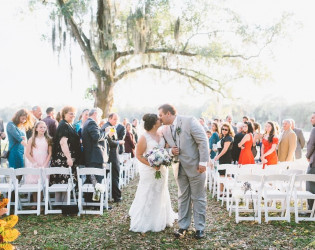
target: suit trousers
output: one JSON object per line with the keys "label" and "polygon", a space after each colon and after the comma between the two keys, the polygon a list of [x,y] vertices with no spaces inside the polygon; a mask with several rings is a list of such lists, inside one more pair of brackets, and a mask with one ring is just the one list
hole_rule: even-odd
{"label": "suit trousers", "polygon": [[[306,190],[312,192],[310,193],[315,193],[315,183],[313,182],[306,182]],[[315,174],[315,167],[311,167],[311,165],[309,165],[307,172],[307,174]],[[315,200],[309,199],[308,202],[308,209],[312,209],[313,205],[315,201]]]}
{"label": "suit trousers", "polygon": [[205,182],[206,180],[206,173],[203,173],[194,177],[188,177],[185,172],[182,166],[180,164],[179,171],[177,180],[178,188],[178,200],[179,216],[178,220],[179,228],[184,229],[188,229],[191,223],[192,210],[193,208],[194,224],[196,230],[204,230],[205,226],[206,214],[206,206],[207,204]]}
{"label": "suit trousers", "polygon": [[119,189],[119,185],[120,167],[119,162],[114,160],[115,161],[109,161],[112,165],[112,196],[115,201],[121,199],[121,190]]}

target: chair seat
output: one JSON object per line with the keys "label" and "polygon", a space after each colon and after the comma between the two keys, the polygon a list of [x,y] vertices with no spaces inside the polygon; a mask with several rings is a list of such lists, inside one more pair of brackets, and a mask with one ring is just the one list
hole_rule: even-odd
{"label": "chair seat", "polygon": [[12,191],[14,189],[14,185],[12,183],[11,185],[8,183],[1,183],[0,186],[0,191],[6,191],[10,189],[10,187]]}
{"label": "chair seat", "polygon": [[[69,186],[68,184],[54,184],[52,185],[48,188],[49,192],[63,192],[68,190]],[[70,189],[71,191],[74,187]]]}
{"label": "chair seat", "polygon": [[[19,188],[18,186],[19,192],[36,192],[38,189],[38,184],[25,184],[21,185]],[[43,190],[43,186],[41,184],[40,186],[40,190]]]}
{"label": "chair seat", "polygon": [[83,184],[82,187],[82,191],[85,192],[94,192],[95,190],[95,189],[93,184]]}
{"label": "chair seat", "polygon": [[308,191],[297,191],[296,193],[299,198],[311,198],[315,199],[315,194],[312,193]]}

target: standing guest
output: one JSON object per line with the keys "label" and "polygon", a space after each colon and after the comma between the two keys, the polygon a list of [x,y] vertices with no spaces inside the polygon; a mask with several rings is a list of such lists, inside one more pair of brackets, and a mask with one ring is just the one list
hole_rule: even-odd
{"label": "standing guest", "polygon": [[205,131],[205,132],[209,130],[210,129],[206,126],[205,119],[201,117],[200,119],[199,117],[199,121]]}
{"label": "standing guest", "polygon": [[292,118],[291,121],[291,128],[295,133],[297,137],[297,146],[295,152],[295,159],[301,159],[302,157],[302,149],[304,148],[305,144],[305,137],[304,137],[302,129],[298,128],[295,127],[295,122]]}
{"label": "standing guest", "polygon": [[283,120],[283,132],[281,136],[280,137],[278,148],[278,153],[279,161],[281,162],[294,161],[296,147],[297,145],[297,137],[293,130],[291,128],[291,124],[290,120],[286,119],[287,120]]}
{"label": "standing guest", "polygon": [[[76,168],[79,164],[80,156],[81,152],[80,147],[80,140],[79,136],[72,125],[76,115],[74,107],[70,106],[66,106],[62,109],[61,114],[62,119],[57,128],[56,134],[53,141],[53,148],[51,166],[54,167],[64,167],[71,168],[72,170],[73,179],[77,188],[77,179]],[[69,176],[67,175],[51,175],[50,180],[50,184],[67,184]],[[65,194],[60,193],[56,193],[56,201],[63,201],[65,198]]]}
{"label": "standing guest", "polygon": [[278,159],[276,149],[279,140],[276,136],[275,126],[273,122],[269,121],[268,121],[265,126],[265,132],[262,140],[261,155],[261,160],[263,164],[263,168],[267,165],[275,165],[278,163]]}
{"label": "standing guest", "polygon": [[59,123],[61,120],[61,112],[59,111],[56,116],[56,121]]}
{"label": "standing guest", "polygon": [[[4,140],[6,137],[6,133],[5,135],[4,129],[3,120],[0,119],[0,157],[1,155],[1,140]],[[0,160],[1,162],[1,158]]]}
{"label": "standing guest", "polygon": [[[31,117],[33,126],[35,125],[38,120],[39,122],[42,118],[42,111],[40,107],[39,106],[36,106],[32,107],[32,109],[30,113],[31,113]],[[33,127],[31,127],[27,130],[26,131],[26,135],[27,139],[31,138],[32,135]]]}
{"label": "standing guest", "polygon": [[18,110],[12,119],[7,125],[7,132],[9,144],[8,150],[10,151],[8,159],[9,163],[9,167],[15,169],[24,167],[24,148],[27,144],[26,133],[25,131],[31,129],[29,128],[33,126],[30,113],[26,109]]}
{"label": "standing guest", "polygon": [[[311,117],[311,123],[313,127],[311,131],[309,140],[307,144],[307,150],[306,157],[309,163],[309,166],[307,170],[307,174],[315,174],[315,112],[314,112]],[[306,182],[306,190],[309,191],[314,194],[315,192],[315,183],[313,182]],[[308,200],[308,209],[311,210],[313,206],[314,200]]]}
{"label": "standing guest", "polygon": [[[105,163],[106,164],[108,160],[106,140],[106,133],[99,128],[98,124],[101,119],[103,113],[101,109],[97,108],[94,108],[89,111],[89,117],[86,121],[83,126],[82,133],[82,138],[84,150],[85,160],[85,166],[89,168],[103,168]],[[97,177],[97,180],[100,184],[103,178]],[[113,136],[113,133],[109,134]]]}
{"label": "standing guest", "polygon": [[275,134],[278,138],[279,137],[281,133],[281,129],[279,124],[277,124],[279,123],[274,121],[273,124],[274,122]]}
{"label": "standing guest", "polygon": [[237,128],[237,133],[234,138],[234,141],[232,149],[232,159],[234,163],[236,163],[238,162],[241,151],[241,148],[237,146],[241,141],[245,135],[245,132],[244,134],[243,129],[244,123],[240,122],[238,122],[236,126]]}
{"label": "standing guest", "polygon": [[[115,203],[116,202],[121,202],[122,198],[121,197],[121,191],[119,188],[119,183],[120,165],[118,157],[118,146],[125,143],[124,142],[123,140],[118,140],[118,138],[117,133],[116,133],[112,135],[108,135],[107,138],[109,145],[109,158],[108,162],[112,164],[112,195]],[[115,131],[115,126],[117,125],[118,121],[118,115],[115,113],[111,113],[108,118],[108,122],[102,127],[102,131],[106,131],[106,128],[110,127],[110,131]]]}
{"label": "standing guest", "polygon": [[250,118],[250,122],[254,123],[256,121],[255,118]]}
{"label": "standing guest", "polygon": [[107,119],[101,119],[99,123],[99,127],[102,128],[102,127],[107,121]]}
{"label": "standing guest", "polygon": [[134,118],[132,122],[132,132],[134,136],[136,144],[138,141],[138,126],[139,122],[138,119]]}
{"label": "standing guest", "polygon": [[[38,121],[35,125],[33,131],[32,136],[28,142],[26,147],[26,151],[25,155],[27,160],[25,166],[31,168],[48,168],[52,153],[52,141],[50,136],[49,136],[46,123],[43,121]],[[28,184],[37,184],[39,176],[33,175],[27,175],[25,183]],[[34,202],[37,202],[37,196],[35,192],[32,195]]]}
{"label": "standing guest", "polygon": [[232,115],[227,115],[226,118],[226,122],[227,122],[231,125],[233,129],[235,134],[237,133],[237,129],[236,126],[233,125],[232,120]]}
{"label": "standing guest", "polygon": [[209,145],[210,151],[210,159],[214,159],[216,155],[217,151],[217,143],[218,143],[220,139],[219,135],[220,133],[220,129],[217,123],[215,122],[213,122],[211,128],[212,134],[209,140],[210,147]]}
{"label": "standing guest", "polygon": [[255,164],[255,160],[252,152],[253,142],[253,127],[251,122],[245,122],[243,126],[243,131],[245,134],[245,135],[241,141],[241,142],[238,143],[238,147],[242,149],[241,150],[238,163],[242,165],[251,164]]}
{"label": "standing guest", "polygon": [[247,116],[243,116],[243,123],[244,123],[249,121],[249,117]]}
{"label": "standing guest", "polygon": [[127,123],[129,123],[129,122],[128,118],[124,118],[122,124],[125,128],[126,127]]}
{"label": "standing guest", "polygon": [[[261,152],[261,144],[262,136],[260,127],[261,127],[259,123],[255,122],[253,123],[254,129],[254,134],[253,132],[254,139],[253,146],[256,150],[256,155],[257,153],[257,152]],[[259,160],[260,162],[260,158],[259,156]],[[258,146],[258,151],[257,149]]]}
{"label": "standing guest", "polygon": [[53,138],[55,135],[58,124],[58,123],[55,118],[55,109],[52,107],[48,107],[46,110],[47,117],[42,120],[46,123],[48,132],[51,137]]}
{"label": "standing guest", "polygon": [[[123,141],[124,141],[124,139],[126,135],[126,129],[124,125],[123,127],[123,125],[119,123],[116,127],[117,137],[118,135],[118,140]],[[120,144],[119,147],[119,154],[123,154],[125,151],[125,149],[124,144]]]}
{"label": "standing guest", "polygon": [[74,125],[74,127],[77,133],[79,133],[79,131],[83,126],[84,122],[88,119],[89,115],[89,109],[84,109],[81,114],[80,113],[79,119]]}
{"label": "standing guest", "polygon": [[[220,145],[221,147],[217,149],[219,153],[214,159],[215,161],[219,160],[219,164],[231,164],[232,162],[232,151],[233,143],[234,131],[230,124],[225,122],[222,126],[221,129],[221,133],[220,137],[221,137]],[[221,177],[225,176],[225,170],[219,170],[219,173]],[[220,188],[221,191],[223,191],[223,183]]]}
{"label": "standing guest", "polygon": [[133,133],[132,132],[132,127],[130,123],[127,123],[126,126],[126,135],[124,139],[125,141],[125,152],[131,154],[131,158],[134,158],[135,154],[135,146],[136,144]]}

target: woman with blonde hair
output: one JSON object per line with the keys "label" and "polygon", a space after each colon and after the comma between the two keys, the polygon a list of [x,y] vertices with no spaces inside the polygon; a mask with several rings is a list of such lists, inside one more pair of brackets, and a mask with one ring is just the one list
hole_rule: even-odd
{"label": "woman with blonde hair", "polygon": [[8,149],[10,153],[8,159],[9,163],[9,167],[15,169],[24,167],[24,148],[27,144],[26,131],[30,129],[33,125],[30,113],[26,109],[22,109],[17,111],[11,121],[7,125],[7,130],[9,145]]}

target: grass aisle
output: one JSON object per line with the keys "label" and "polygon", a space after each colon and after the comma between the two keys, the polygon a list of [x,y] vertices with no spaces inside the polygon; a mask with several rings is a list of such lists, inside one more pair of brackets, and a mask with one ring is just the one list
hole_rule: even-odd
{"label": "grass aisle", "polygon": [[[209,193],[207,212],[207,218],[206,239],[197,241],[193,238],[193,234],[188,235],[186,239],[178,240],[174,239],[173,234],[174,228],[168,228],[164,231],[159,233],[147,233],[143,235],[136,233],[129,232],[129,224],[128,211],[131,205],[137,187],[138,179],[134,179],[128,187],[123,189],[123,195],[124,201],[120,204],[112,204],[113,210],[105,212],[103,216],[95,215],[87,215],[68,217],[60,215],[43,215],[39,216],[31,215],[21,215],[17,227],[22,234],[14,244],[20,249],[175,249],[179,248],[183,249],[242,248],[255,248],[259,249],[278,248],[295,248],[300,249],[306,247],[315,248],[315,230],[315,223],[309,222],[294,223],[276,222],[258,224],[249,222],[242,222],[236,225],[234,217],[229,217],[227,211],[221,207],[219,203],[211,199]],[[177,187],[172,174],[170,174],[170,190],[173,207],[177,212]]]}

